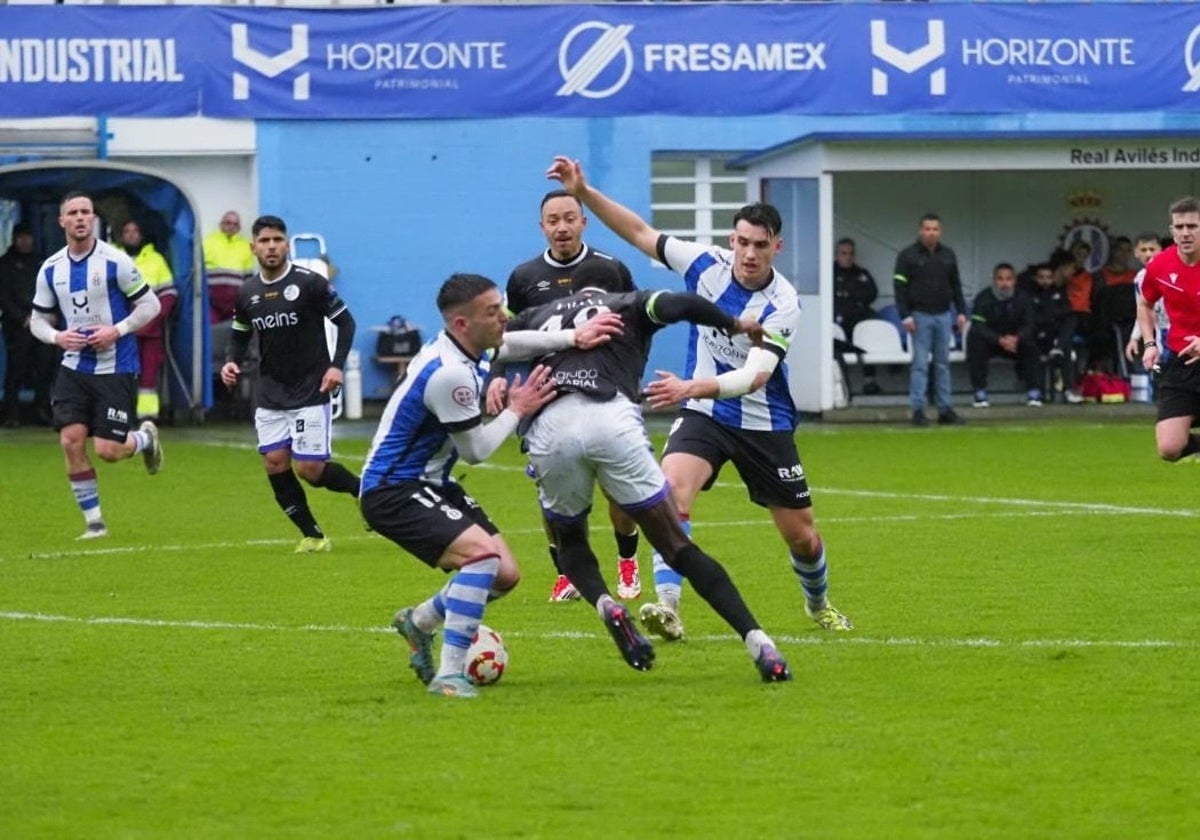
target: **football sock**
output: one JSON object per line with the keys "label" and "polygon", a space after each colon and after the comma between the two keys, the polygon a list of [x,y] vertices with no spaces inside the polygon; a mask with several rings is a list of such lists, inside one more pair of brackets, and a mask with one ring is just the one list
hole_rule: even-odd
{"label": "football sock", "polygon": [[587,542],[573,540],[560,548],[559,557],[562,569],[574,585],[584,600],[595,605],[599,598],[610,593],[600,572],[598,561]]}
{"label": "football sock", "polygon": [[413,608],[412,619],[417,628],[427,633],[433,633],[444,621],[446,614],[446,608],[445,597],[449,582],[444,587],[427,600]]}
{"label": "football sock", "polygon": [[618,556],[623,559],[627,559],[636,557],[639,540],[639,533],[636,529],[632,534],[622,534],[614,530],[614,534],[617,546]]}
{"label": "football sock", "polygon": [[466,653],[483,616],[488,593],[499,568],[499,556],[492,555],[465,566],[453,575],[445,590],[445,619],[439,671],[438,676],[460,675],[464,673]]}
{"label": "football sock", "polygon": [[76,501],[88,524],[101,522],[102,518],[99,499],[97,476],[95,469],[90,469],[83,472],[68,475],[70,486]]}
{"label": "football sock", "polygon": [[694,544],[688,544],[676,554],[673,560],[675,566],[681,569],[698,594],[743,638],[759,626],[723,566]]}
{"label": "football sock", "polygon": [[[678,572],[668,566],[659,552],[655,551],[653,557],[654,583],[658,601],[665,605],[677,613],[681,599],[683,576]],[[681,515],[680,524],[685,534],[691,536],[691,526],[690,517]]]}
{"label": "football sock", "polygon": [[823,608],[827,605],[826,595],[828,583],[828,575],[823,541],[820,541],[816,558],[811,560],[803,559],[791,553],[791,565],[799,580],[809,607],[814,611]]}
{"label": "football sock", "polygon": [[308,506],[305,491],[293,471],[289,469],[281,473],[267,474],[276,500],[280,507],[305,537],[321,538],[325,536],[317,524]]}
{"label": "football sock", "polygon": [[135,446],[132,455],[135,455],[149,448],[150,441],[148,433],[139,430],[128,433],[133,439]]}
{"label": "football sock", "polygon": [[617,603],[613,597],[609,594],[604,594],[595,602],[595,608],[603,621],[605,617],[605,611],[610,607]]}
{"label": "football sock", "polygon": [[338,462],[327,461],[314,486],[326,488],[334,492],[347,493],[357,497],[359,493],[360,479]]}
{"label": "football sock", "polygon": [[764,646],[774,647],[774,644],[770,637],[762,629],[755,629],[746,635],[744,641],[751,658],[756,661]]}
{"label": "football sock", "polygon": [[554,543],[547,546],[548,551],[555,569],[559,575],[565,574],[560,564],[558,548]]}

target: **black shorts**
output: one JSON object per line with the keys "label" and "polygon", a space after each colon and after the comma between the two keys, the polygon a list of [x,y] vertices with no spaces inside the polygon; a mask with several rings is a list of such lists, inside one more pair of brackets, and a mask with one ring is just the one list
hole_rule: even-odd
{"label": "black shorts", "polygon": [[51,397],[53,426],[56,431],[73,424],[85,424],[89,436],[125,443],[130,427],[130,423],[136,416],[137,376],[132,374],[86,374],[61,366],[54,381]]}
{"label": "black shorts", "polygon": [[731,460],[747,488],[750,500],[761,506],[804,509],[812,506],[809,488],[795,443],[793,433],[784,431],[749,431],[726,426],[699,412],[684,410],[673,423],[663,454],[684,453],[704,459],[712,466],[712,475],[703,489],[708,490],[716,480],[723,464]]}
{"label": "black shorts", "polygon": [[1157,420],[1161,421],[1171,418],[1185,416],[1200,417],[1200,362],[1190,365],[1185,365],[1179,356],[1173,356],[1170,360],[1162,364],[1157,386]]}
{"label": "black shorts", "polygon": [[499,531],[475,500],[457,482],[435,487],[425,482],[414,480],[369,491],[360,501],[361,514],[373,530],[392,541],[428,565],[436,568],[438,561],[454,541],[473,525],[479,525],[491,536]]}

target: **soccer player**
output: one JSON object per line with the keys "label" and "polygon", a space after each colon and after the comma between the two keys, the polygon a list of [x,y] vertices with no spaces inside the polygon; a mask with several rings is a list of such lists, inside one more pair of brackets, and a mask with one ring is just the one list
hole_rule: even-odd
{"label": "soccer player", "polygon": [[[628,268],[618,260],[586,245],[581,239],[587,220],[580,202],[564,190],[554,190],[547,193],[541,200],[539,225],[548,247],[538,256],[517,266],[511,273],[506,285],[506,305],[510,315],[518,315],[528,308],[557,300],[580,290],[574,276],[579,268],[597,262],[612,265],[617,271],[621,291],[632,291],[636,289]],[[623,599],[639,599],[642,589],[637,558],[638,532],[633,519],[610,500],[609,513],[617,546],[618,596]],[[552,603],[575,600],[580,596],[560,567],[550,524],[543,521],[549,541],[549,553],[559,573],[549,599]],[[506,379],[495,375],[488,387],[488,411],[494,414],[502,408]]]}
{"label": "soccer player", "polygon": [[[689,527],[692,504],[701,490],[711,487],[724,463],[732,461],[746,485],[751,501],[767,508],[789,551],[790,563],[804,593],[806,613],[824,630],[849,631],[853,623],[827,601],[828,576],[825,547],[814,523],[809,489],[793,436],[798,414],[789,390],[785,358],[789,338],[799,325],[799,304],[794,288],[772,265],[782,247],[780,214],[771,204],[748,204],[735,214],[729,249],[698,244],[660,233],[638,215],[588,184],[580,162],[558,155],[547,172],[616,233],[650,257],[659,260],[684,277],[685,286],[732,315],[758,319],[769,335],[761,347],[741,347],[719,332],[691,328],[687,380],[663,372],[647,389],[654,407],[683,403],[669,435],[662,464],[686,532]],[[639,615],[648,629],[668,640],[683,638],[684,630],[678,615],[682,584],[677,573],[656,557],[654,574],[658,603],[644,605]]]}
{"label": "soccer player", "polygon": [[[518,423],[554,398],[554,384],[544,367],[535,367],[524,384],[517,376],[508,391],[508,407],[486,426],[482,422],[480,403],[493,349],[499,348],[498,358],[526,359],[573,345],[592,346],[620,327],[616,318],[600,316],[578,330],[504,333],[507,317],[498,286],[488,278],[472,274],[454,274],[442,285],[436,300],[445,328],[414,357],[386,406],[369,451],[362,478],[361,511],[369,526],[431,567],[453,574],[447,584],[419,605],[398,611],[392,624],[409,644],[411,667],[430,692],[456,698],[474,698],[478,692],[465,676],[466,653],[489,600],[505,596],[519,582],[519,567],[499,531],[481,507],[450,474],[459,456],[469,464],[486,460],[516,428]],[[443,623],[445,627],[439,665],[434,669],[431,637]]]}
{"label": "soccer player", "polygon": [[[355,320],[326,277],[290,263],[286,223],[277,216],[265,215],[255,220],[252,227],[253,249],[260,270],[239,289],[228,356],[219,374],[226,387],[235,387],[255,332],[259,339],[255,421],[259,451],[277,503],[302,534],[296,553],[330,551],[331,544],[312,513],[297,474],[312,486],[358,497],[360,479],[331,457],[331,393],[342,385],[344,364],[354,339]],[[325,318],[337,327],[337,341],[331,360],[326,337]]]}
{"label": "soccer player", "polygon": [[641,381],[652,336],[665,325],[685,319],[728,337],[745,333],[762,341],[763,327],[752,317],[737,318],[696,294],[644,291],[614,294],[616,273],[608,266],[596,264],[580,269],[575,277],[589,288],[560,301],[531,309],[513,321],[516,328],[544,329],[559,325],[579,328],[598,313],[619,314],[625,328],[609,342],[592,350],[567,349],[540,360],[551,369],[561,397],[536,415],[525,437],[544,512],[553,525],[562,566],[584,598],[594,606],[629,666],[648,671],[654,658],[653,648],[637,629],[626,607],[611,597],[589,544],[587,521],[597,480],[606,496],[630,514],[670,569],[691,581],[696,590],[741,637],[765,682],[791,680],[787,664],[751,613],[725,569],[685,536],[662,470],[652,451],[638,402]]}
{"label": "soccer player", "polygon": [[158,431],[153,421],[144,421],[135,432],[128,429],[135,412],[139,368],[135,332],[159,314],[160,304],[126,253],[96,238],[94,201],[85,193],[71,192],[60,203],[59,225],[64,229],[67,245],[44,262],[38,274],[29,329],[40,341],[60,347],[65,352],[52,391],[53,426],[59,433],[71,489],[87,525],[80,539],[100,538],[108,535],[100,504],[96,472],[87,452],[87,439],[91,436],[96,456],[111,463],[141,453],[147,473],[156,474],[162,468],[163,454]]}
{"label": "soccer player", "polygon": [[[1191,431],[1200,415],[1200,329],[1200,202],[1189,196],[1176,201],[1169,206],[1173,244],[1148,262],[1138,295],[1138,322],[1143,336],[1151,337],[1143,343],[1142,365],[1147,372],[1163,361],[1157,396],[1156,446],[1159,458],[1172,462],[1200,453],[1200,437]],[[1155,304],[1160,301],[1170,326],[1165,339],[1172,356],[1165,361],[1155,336]]]}

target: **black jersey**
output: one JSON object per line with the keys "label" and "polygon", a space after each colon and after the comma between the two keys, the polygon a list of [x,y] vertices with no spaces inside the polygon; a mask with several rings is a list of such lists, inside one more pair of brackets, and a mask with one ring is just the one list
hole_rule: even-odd
{"label": "black jersey", "polygon": [[667,324],[655,321],[650,315],[650,302],[660,292],[644,290],[624,293],[601,293],[587,292],[526,310],[510,322],[509,329],[559,330],[575,328],[601,312],[611,312],[621,315],[625,329],[609,341],[591,350],[572,348],[554,353],[538,361],[551,367],[559,391],[583,393],[601,399],[609,399],[619,392],[635,402],[640,399],[641,382],[653,334]]}
{"label": "black jersey", "polygon": [[630,272],[622,262],[613,257],[595,250],[584,244],[579,255],[567,263],[560,263],[552,257],[548,249],[537,257],[517,266],[511,273],[506,286],[506,307],[511,314],[518,314],[533,306],[544,305],[580,291],[573,284],[574,271],[584,262],[594,260],[606,260],[617,269],[621,279],[620,291],[625,292],[637,291]]}
{"label": "black jersey", "polygon": [[329,402],[329,394],[320,392],[320,384],[331,363],[326,333],[325,319],[337,316],[347,308],[328,280],[319,274],[292,264],[281,278],[267,282],[258,274],[245,281],[239,290],[232,327],[236,331],[255,332],[259,339],[259,369],[257,401],[259,407],[270,409],[292,409]]}

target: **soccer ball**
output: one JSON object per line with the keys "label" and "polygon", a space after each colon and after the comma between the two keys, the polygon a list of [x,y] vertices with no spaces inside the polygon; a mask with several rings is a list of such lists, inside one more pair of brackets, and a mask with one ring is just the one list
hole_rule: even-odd
{"label": "soccer ball", "polygon": [[467,653],[467,666],[466,673],[469,680],[476,685],[482,686],[496,683],[505,672],[508,662],[508,652],[501,636],[490,628],[480,624]]}

